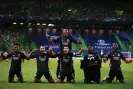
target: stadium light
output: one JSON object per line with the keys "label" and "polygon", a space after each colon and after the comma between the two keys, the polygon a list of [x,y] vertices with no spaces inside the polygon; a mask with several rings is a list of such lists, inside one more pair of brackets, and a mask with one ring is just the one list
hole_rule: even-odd
{"label": "stadium light", "polygon": [[32,28],[29,28],[29,32],[32,32]]}
{"label": "stadium light", "polygon": [[72,11],[72,9],[68,9],[68,11]]}
{"label": "stadium light", "polygon": [[14,25],[18,23],[14,22],[13,22]]}
{"label": "stadium light", "polygon": [[44,22],[42,25],[46,25]]}
{"label": "stadium light", "polygon": [[20,23],[20,25],[23,25],[25,23]]}
{"label": "stadium light", "polygon": [[54,24],[48,24],[48,26],[54,26]]}
{"label": "stadium light", "polygon": [[37,23],[37,26],[41,25],[39,24],[41,23]]}
{"label": "stadium light", "polygon": [[133,29],[133,26],[132,27]]}
{"label": "stadium light", "polygon": [[28,24],[31,25],[31,23]]}

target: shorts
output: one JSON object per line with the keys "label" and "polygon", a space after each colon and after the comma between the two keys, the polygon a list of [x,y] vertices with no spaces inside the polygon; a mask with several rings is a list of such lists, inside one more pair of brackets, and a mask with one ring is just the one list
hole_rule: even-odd
{"label": "shorts", "polygon": [[112,69],[112,67],[109,72],[109,78],[108,79],[112,81],[115,77],[119,80],[123,80],[124,79],[121,68],[116,69]]}
{"label": "shorts", "polygon": [[9,77],[14,77],[16,75],[18,77],[22,77],[22,75],[21,68],[19,69],[10,69],[9,72]]}
{"label": "shorts", "polygon": [[66,77],[67,79],[67,81],[71,81],[71,80],[75,79],[73,73],[70,71],[61,71],[59,75],[59,80],[60,78],[63,82]]}
{"label": "shorts", "polygon": [[94,68],[96,67],[92,68],[92,67],[87,69],[83,69],[84,73],[84,81],[85,83],[89,83],[89,82],[93,81],[97,83],[100,83],[101,73],[100,68]]}
{"label": "shorts", "polygon": [[42,79],[40,78],[44,75],[46,79],[50,79],[48,78],[52,77],[50,71],[46,72],[37,71],[36,74],[35,78],[40,79]]}

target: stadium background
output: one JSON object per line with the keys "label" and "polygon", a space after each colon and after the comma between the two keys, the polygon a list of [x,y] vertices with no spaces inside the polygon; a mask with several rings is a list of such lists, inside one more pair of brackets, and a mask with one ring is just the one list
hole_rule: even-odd
{"label": "stadium background", "polygon": [[[2,0],[0,3],[0,51],[11,51],[11,46],[13,42],[18,42],[21,46],[22,51],[25,51],[29,53],[32,49],[37,49],[41,44],[47,47],[52,46],[55,52],[58,52],[58,42],[53,45],[49,44],[49,37],[57,38],[61,33],[63,28],[68,29],[71,36],[75,38],[75,39],[80,38],[82,42],[84,48],[87,49],[87,44],[90,43],[94,46],[94,52],[100,53],[102,49],[106,55],[111,49],[112,42],[116,42],[119,44],[119,48],[123,53],[127,57],[132,57],[133,53],[133,9],[132,11],[133,6],[133,2],[122,1],[110,0],[88,0],[90,1],[84,0],[48,0],[50,1],[44,0],[15,0]],[[133,88],[132,83],[133,80],[131,76],[132,73],[131,68],[133,67],[132,64],[128,65],[123,64],[122,66],[125,73],[127,84],[123,85],[118,84],[112,85],[107,84],[99,86],[100,85],[90,85],[91,89],[95,89],[102,88],[108,89],[111,85],[112,88],[118,89],[123,88],[123,89],[127,88],[131,89]],[[31,61],[26,61],[23,65],[24,75],[24,79],[28,81],[28,84],[24,84],[24,88],[28,86],[32,89],[36,87],[32,83],[32,77],[34,76],[36,68],[35,61],[33,60]],[[0,82],[0,88],[5,89],[9,89],[7,88],[13,89],[18,87],[22,87],[21,85],[13,84],[7,86],[7,78],[8,70],[10,63],[0,62],[0,71],[1,69],[0,77],[1,75]],[[50,84],[46,84],[47,88],[53,88],[54,86],[63,88],[67,88],[74,89],[79,87],[80,88],[84,87],[85,88],[89,87],[89,85],[85,85],[85,87],[82,83],[78,85],[55,85],[51,86]],[[79,74],[82,72],[79,68],[79,60],[74,61],[77,77],[76,81],[83,82],[83,74]],[[103,73],[102,78],[108,74],[108,63],[103,65],[102,72]],[[56,60],[50,60],[50,66],[54,76],[55,72]],[[72,44],[73,51],[79,50],[79,45],[75,44]],[[41,88],[45,85],[35,85]],[[31,71],[30,75],[29,76],[28,71]],[[83,52],[86,53],[86,50]],[[131,55],[128,54],[131,53]]]}

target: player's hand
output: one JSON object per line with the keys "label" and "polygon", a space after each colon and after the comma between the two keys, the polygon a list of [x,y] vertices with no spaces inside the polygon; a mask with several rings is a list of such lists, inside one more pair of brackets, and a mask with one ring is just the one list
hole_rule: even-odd
{"label": "player's hand", "polygon": [[52,47],[50,47],[49,50],[50,52],[53,51]]}
{"label": "player's hand", "polygon": [[33,49],[32,52],[35,52],[39,49]]}
{"label": "player's hand", "polygon": [[128,62],[132,63],[132,59]]}
{"label": "player's hand", "polygon": [[78,38],[77,43],[80,43],[81,42],[80,38]]}
{"label": "player's hand", "polygon": [[5,57],[7,57],[8,53],[6,52],[2,55]]}
{"label": "player's hand", "polygon": [[84,49],[85,48],[81,46],[80,50],[81,48],[82,52]]}
{"label": "player's hand", "polygon": [[128,59],[130,58],[126,58],[125,62],[127,63],[131,63],[132,62],[132,58]]}
{"label": "player's hand", "polygon": [[50,43],[52,43],[54,42],[54,38],[50,38],[49,42],[50,40]]}

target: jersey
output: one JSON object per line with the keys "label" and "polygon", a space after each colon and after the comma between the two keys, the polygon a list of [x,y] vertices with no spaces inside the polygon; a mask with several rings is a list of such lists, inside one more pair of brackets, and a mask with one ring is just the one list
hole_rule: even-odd
{"label": "jersey", "polygon": [[2,56],[5,58],[3,59],[11,58],[11,67],[9,68],[14,69],[21,69],[21,64],[23,60],[21,59],[28,59],[28,58],[24,53],[18,51],[12,52],[7,55],[7,57]]}
{"label": "jersey", "polygon": [[57,54],[58,59],[59,57],[60,69],[62,71],[72,71],[73,63],[72,57],[75,55],[73,52],[63,53],[65,52],[59,52],[61,53]]}
{"label": "jersey", "polygon": [[[60,46],[60,50],[63,51],[63,47],[66,46],[68,46],[71,51],[72,47],[72,42],[77,43],[76,39],[75,41],[74,38],[73,39],[70,35],[66,36],[61,36],[55,40],[58,41]],[[79,41],[79,43],[80,43],[80,42]]]}
{"label": "jersey", "polygon": [[40,53],[34,53],[30,55],[30,58],[36,58],[37,64],[37,71],[44,72],[49,72],[49,68],[48,64],[50,56],[51,55],[47,52],[42,53],[38,52]]}
{"label": "jersey", "polygon": [[97,54],[93,52],[89,52],[91,53],[86,54],[81,62],[81,68],[85,69],[84,68],[92,67],[96,67],[100,68],[101,66],[101,60]]}
{"label": "jersey", "polygon": [[117,51],[113,51],[109,53],[107,57],[107,60],[110,59],[110,67],[112,68],[116,68],[114,69],[119,68],[120,68],[121,63],[121,59],[124,60],[125,60],[125,58],[121,52]]}

